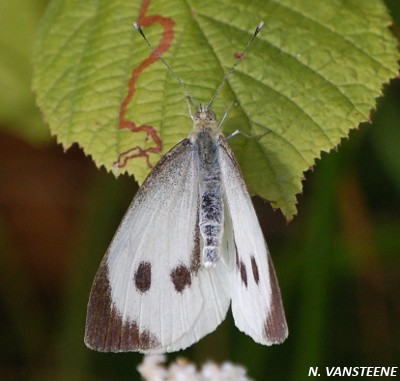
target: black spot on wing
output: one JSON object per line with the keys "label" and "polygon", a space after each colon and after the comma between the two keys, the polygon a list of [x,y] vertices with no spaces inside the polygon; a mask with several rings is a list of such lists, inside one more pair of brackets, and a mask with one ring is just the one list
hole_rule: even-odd
{"label": "black spot on wing", "polygon": [[134,275],[134,280],[135,286],[138,291],[142,293],[144,293],[150,289],[151,283],[151,264],[152,263],[143,261],[139,265]]}
{"label": "black spot on wing", "polygon": [[253,276],[256,283],[258,286],[259,280],[259,275],[258,266],[256,262],[255,258],[252,254],[251,257],[251,263]]}
{"label": "black spot on wing", "polygon": [[160,347],[160,343],[157,337],[147,329],[138,325],[136,321],[124,318],[120,312],[113,306],[107,266],[103,260],[97,273],[93,284],[88,306],[84,340],[86,345],[90,348],[98,351],[107,352],[146,351]]}
{"label": "black spot on wing", "polygon": [[247,274],[246,267],[243,261],[240,260],[239,265],[240,270],[240,274],[242,281],[247,289]]}
{"label": "black spot on wing", "polygon": [[192,279],[192,274],[196,275],[199,270],[201,266],[201,259],[200,230],[199,220],[200,218],[200,196],[197,201],[196,214],[196,219],[194,228],[193,233],[193,239],[192,250],[190,258],[190,267],[183,264],[180,264],[173,269],[170,273],[170,277],[175,289],[177,293],[182,293],[186,287],[190,287]]}
{"label": "black spot on wing", "polygon": [[170,276],[175,289],[178,293],[182,293],[185,288],[190,286],[191,284],[191,276],[190,269],[186,266],[182,264],[180,264],[171,271]]}
{"label": "black spot on wing", "polygon": [[246,267],[244,263],[239,257],[237,247],[235,240],[235,238],[233,238],[233,241],[235,249],[235,256],[236,268],[240,273],[241,279],[247,289],[247,274]]}

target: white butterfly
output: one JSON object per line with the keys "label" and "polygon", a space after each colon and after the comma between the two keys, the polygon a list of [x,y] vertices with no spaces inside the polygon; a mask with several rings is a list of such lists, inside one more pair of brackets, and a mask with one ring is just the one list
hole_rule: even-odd
{"label": "white butterfly", "polygon": [[288,334],[279,288],[271,259],[249,195],[238,165],[220,130],[210,104],[200,107],[193,117],[194,127],[190,137],[181,141],[165,155],[153,169],[134,198],[101,264],[94,281],[89,301],[86,325],[85,342],[88,347],[101,351],[136,351],[148,353],[172,352],[188,347],[215,329],[224,320],[231,302],[235,325],[259,343],[267,345],[284,342]]}

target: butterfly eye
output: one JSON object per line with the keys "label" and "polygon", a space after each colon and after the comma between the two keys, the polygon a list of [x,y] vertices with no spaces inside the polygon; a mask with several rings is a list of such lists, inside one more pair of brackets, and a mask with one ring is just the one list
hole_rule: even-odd
{"label": "butterfly eye", "polygon": [[207,118],[208,121],[214,121],[216,120],[216,116],[215,113],[210,110],[209,110]]}

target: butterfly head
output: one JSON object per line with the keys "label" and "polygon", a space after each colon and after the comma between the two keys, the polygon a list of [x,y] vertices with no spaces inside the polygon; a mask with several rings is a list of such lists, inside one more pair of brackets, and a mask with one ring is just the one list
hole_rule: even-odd
{"label": "butterfly head", "polygon": [[198,108],[198,110],[194,116],[195,120],[212,121],[214,121],[215,123],[216,117],[216,116],[214,112],[213,112],[208,104],[206,105],[200,104]]}
{"label": "butterfly head", "polygon": [[213,132],[217,130],[216,115],[211,109],[208,104],[204,105],[200,104],[198,108],[198,110],[193,117],[194,125],[194,130],[198,131],[205,130],[209,130]]}

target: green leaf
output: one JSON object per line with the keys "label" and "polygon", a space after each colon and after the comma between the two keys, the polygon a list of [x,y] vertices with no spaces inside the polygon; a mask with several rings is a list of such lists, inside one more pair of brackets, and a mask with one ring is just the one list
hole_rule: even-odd
{"label": "green leaf", "polygon": [[141,147],[142,157],[129,160],[125,169],[141,183],[150,169],[144,152],[152,165],[175,144],[190,133],[192,124],[188,115],[185,94],[160,61],[149,61],[152,52],[131,25],[134,20],[139,21],[152,45],[160,48],[163,56],[198,101],[208,102],[227,71],[233,66],[235,53],[242,50],[259,22],[264,19],[266,25],[213,105],[214,110],[220,117],[234,99],[238,104],[231,112],[224,127],[225,136],[237,129],[254,136],[268,132],[262,139],[250,139],[240,136],[230,141],[251,192],[266,198],[290,220],[296,212],[296,195],[301,192],[303,173],[312,166],[323,151],[328,151],[337,146],[350,130],[369,118],[369,114],[385,83],[398,73],[396,42],[388,30],[390,20],[382,1],[339,0],[315,3],[308,0],[238,1],[143,1],[88,1],[56,0],[51,4],[43,21],[36,46],[34,86],[38,103],[58,140],[67,148],[77,142],[97,164],[111,170],[120,153],[136,147]]}

